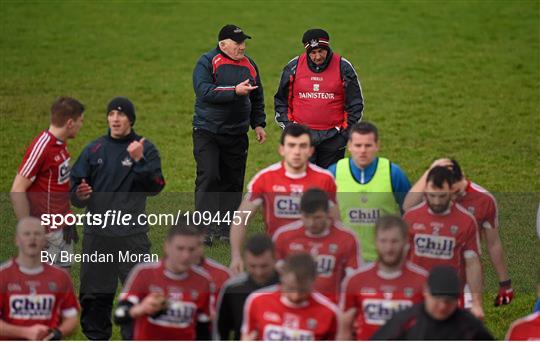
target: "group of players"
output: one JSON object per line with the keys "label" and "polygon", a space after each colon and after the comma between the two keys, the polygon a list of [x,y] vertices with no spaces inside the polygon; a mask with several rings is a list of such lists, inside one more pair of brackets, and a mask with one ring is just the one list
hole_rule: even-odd
{"label": "group of players", "polygon": [[[489,193],[465,179],[457,161],[438,159],[413,187],[403,202],[404,215],[386,215],[382,208],[373,229],[375,258],[366,258],[363,252],[365,242],[343,224],[335,177],[331,172],[309,163],[313,148],[309,129],[292,123],[282,133],[279,150],[283,160],[259,172],[248,185],[248,192],[239,209],[240,213],[254,212],[262,206],[266,233],[252,236],[245,244],[247,216],[231,227],[231,264],[229,269],[204,255],[204,230],[183,224],[170,227],[163,245],[164,256],[159,263],[142,263],[133,268],[118,299],[114,314],[115,322],[132,330],[132,339],[223,339],[259,339],[266,340],[369,339],[397,313],[429,299],[433,305],[426,308],[433,318],[445,321],[458,307],[467,309],[480,320],[484,317],[482,298],[482,274],[479,235],[497,234],[497,214],[495,200]],[[69,213],[69,198],[65,196],[63,185],[69,182],[69,154],[65,145],[67,140],[75,137],[82,125],[84,107],[78,101],[70,102],[71,110],[80,113],[74,117],[59,114],[58,100],[52,108],[51,128],[37,138],[27,153],[14,182],[12,200],[19,220],[15,236],[18,255],[0,266],[0,338],[22,338],[34,340],[57,339],[71,335],[77,327],[79,307],[68,271],[41,262],[42,251],[62,244],[66,234],[45,229],[33,213],[66,206]],[[459,291],[436,292],[439,281],[428,282],[428,272],[449,265],[461,283]],[[540,321],[537,314],[513,326],[509,338],[524,339],[535,336]],[[513,297],[511,283],[502,283],[495,305],[509,304]],[[367,134],[379,139],[373,131],[366,133],[366,122],[351,128],[350,142],[355,135]],[[33,186],[42,198],[24,200],[16,193],[30,193]],[[498,272],[506,273],[505,261],[492,259]],[[484,332],[482,325],[463,323],[466,330]],[[368,193],[358,193],[359,202]],[[486,335],[462,335],[472,338]]]}

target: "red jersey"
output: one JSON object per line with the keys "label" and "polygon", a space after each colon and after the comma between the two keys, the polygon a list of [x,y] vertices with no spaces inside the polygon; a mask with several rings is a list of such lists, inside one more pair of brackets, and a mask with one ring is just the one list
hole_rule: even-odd
{"label": "red jersey", "polygon": [[409,224],[409,239],[411,248],[409,254],[410,261],[428,270],[437,265],[448,265],[454,267],[465,284],[465,258],[474,255],[479,255],[479,236],[475,218],[464,208],[458,204],[452,203],[447,211],[441,214],[434,214],[429,208],[428,203],[425,201],[412,208],[404,214],[404,220]]}
{"label": "red jersey", "polygon": [[[19,326],[31,326],[35,324],[42,324],[52,328],[57,328],[60,324],[63,317],[73,317],[78,315],[79,305],[74,293],[72,281],[67,272],[57,267],[42,263],[40,267],[32,269],[28,269],[17,264],[16,259],[11,259],[0,266],[0,319],[7,323]],[[13,337],[1,336],[1,339],[13,339]]]}
{"label": "red jersey", "polygon": [[199,267],[193,267],[188,271],[181,274],[175,274],[167,270],[164,266],[164,261],[157,263],[140,264],[133,269],[120,296],[120,300],[127,300],[135,304],[140,303],[149,293],[162,293],[167,299],[167,310],[156,316],[147,316],[136,319],[134,327],[134,340],[194,340],[196,336],[196,322],[209,322],[211,304],[213,293],[213,285],[209,275]]}
{"label": "red jersey", "polygon": [[70,178],[70,168],[69,164],[70,158],[66,143],[58,139],[47,130],[44,131],[35,138],[27,149],[22,162],[17,173],[33,182],[27,190],[27,194],[30,205],[30,215],[39,218],[43,214],[67,214],[71,212],[69,198],[70,186],[69,182]]}
{"label": "red jersey", "polygon": [[315,283],[315,290],[326,296],[331,300],[337,303],[339,299],[339,292],[343,278],[345,278],[347,270],[351,271],[358,268],[361,263],[360,255],[361,255],[359,243],[354,233],[337,222],[332,225],[330,229],[320,235],[313,235],[308,232],[303,225],[302,221],[298,220],[277,230],[273,237],[277,260],[284,260],[288,255],[297,252],[306,252],[311,254],[317,262],[317,277]]}
{"label": "red jersey", "polygon": [[534,313],[519,319],[513,322],[508,331],[505,340],[540,340],[540,312]]}
{"label": "red jersey", "polygon": [[216,304],[216,298],[220,291],[222,286],[232,275],[230,269],[223,265],[212,259],[207,257],[203,257],[203,261],[200,266],[209,274],[215,287],[214,290],[215,290],[213,298],[213,303]]}
{"label": "red jersey", "polygon": [[498,227],[498,211],[496,201],[493,195],[483,188],[469,180],[465,192],[458,197],[457,202],[476,218],[478,228],[490,229],[494,229]]}
{"label": "red jersey", "polygon": [[288,104],[289,121],[296,122],[316,130],[327,130],[337,128],[347,128],[347,115],[345,109],[345,95],[344,84],[341,75],[341,58],[338,54],[334,52],[325,70],[321,72],[313,72],[308,65],[308,57],[306,52],[299,56],[294,78],[290,84]]}
{"label": "red jersey", "polygon": [[337,332],[338,308],[326,298],[314,291],[307,300],[298,304],[293,303],[281,294],[280,286],[271,286],[252,293],[247,299],[244,308],[244,318],[242,326],[242,334],[248,334],[256,330],[258,340],[335,340]]}
{"label": "red jersey", "polygon": [[248,191],[247,198],[252,202],[263,204],[263,212],[266,229],[266,233],[272,236],[277,229],[300,218],[300,200],[302,193],[311,188],[316,187],[326,191],[332,202],[336,204],[336,185],[332,173],[309,162],[305,172],[301,174],[289,174],[285,169],[284,162],[279,162],[264,169],[257,174],[255,176],[248,185]]}
{"label": "red jersey", "polygon": [[379,269],[378,263],[372,263],[352,273],[344,280],[341,295],[341,307],[344,312],[352,308],[357,308],[356,325],[356,340],[367,340],[396,313],[410,307],[415,304],[423,301],[423,287],[427,280],[427,271],[407,261],[400,271],[393,273],[384,272]]}

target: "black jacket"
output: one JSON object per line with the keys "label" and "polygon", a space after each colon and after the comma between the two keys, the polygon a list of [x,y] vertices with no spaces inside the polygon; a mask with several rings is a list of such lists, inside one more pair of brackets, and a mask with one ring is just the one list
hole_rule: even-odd
{"label": "black jacket", "polygon": [[450,317],[443,321],[439,321],[432,318],[424,309],[424,303],[419,303],[410,308],[396,314],[370,338],[373,340],[493,340],[493,336],[489,333],[482,323],[466,310],[458,308]]}
{"label": "black jacket", "polygon": [[216,317],[215,322],[216,326],[213,331],[217,334],[215,339],[220,340],[229,340],[229,332],[233,331],[234,335],[234,340],[240,340],[241,336],[241,328],[243,317],[244,304],[247,298],[251,293],[264,287],[277,284],[279,280],[277,273],[265,284],[261,285],[256,284],[246,272],[236,277],[229,279],[223,286],[220,292],[216,305]]}
{"label": "black jacket", "polygon": [[[363,115],[364,103],[360,82],[353,66],[349,61],[342,57],[341,58],[340,68],[341,72],[341,77],[344,83],[345,103],[345,110],[348,115],[348,127],[361,120]],[[282,129],[290,123],[288,117],[290,80],[294,78],[299,56],[297,56],[288,63],[283,70],[279,86],[274,97],[275,112],[275,120]],[[312,132],[315,144],[332,137],[338,133],[335,129],[325,131],[316,131]],[[311,61],[309,57],[307,59],[309,68],[314,72],[319,73],[323,73],[332,57],[332,51],[330,50],[325,62],[322,66],[317,66]],[[348,135],[345,131],[341,134]]]}
{"label": "black jacket", "polygon": [[[201,56],[196,65],[193,74],[193,85],[196,97],[193,124],[193,128],[204,129],[213,133],[237,135],[247,133],[250,125],[253,129],[258,126],[265,127],[266,115],[264,111],[264,101],[263,90],[258,69],[253,60],[246,56],[242,61],[235,61],[231,59],[217,47],[217,48]],[[249,84],[259,86],[247,96],[240,96],[236,95],[234,87],[247,79],[251,80]]]}
{"label": "black jacket", "polygon": [[[86,146],[71,170],[71,203],[77,207],[86,207],[86,212],[93,214],[101,214],[102,219],[107,210],[115,210],[119,213],[132,215],[131,223],[127,226],[111,225],[111,217],[105,229],[94,220],[94,227],[85,222],[84,233],[111,236],[122,236],[138,234],[148,231],[148,226],[139,224],[137,216],[145,213],[146,201],[147,197],[157,195],[164,187],[165,183],[162,173],[159,152],[149,140],[145,139],[144,146],[144,156],[138,163],[131,159],[127,150],[128,145],[135,140],[143,138],[133,131],[123,139],[114,139],[108,134],[97,139]],[[90,199],[81,202],[75,195],[76,189],[83,179],[91,186],[93,191]]]}

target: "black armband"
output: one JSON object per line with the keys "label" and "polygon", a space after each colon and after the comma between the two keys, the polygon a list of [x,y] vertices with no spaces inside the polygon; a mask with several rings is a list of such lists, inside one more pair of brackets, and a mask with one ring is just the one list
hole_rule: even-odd
{"label": "black armband", "polygon": [[118,325],[122,325],[128,323],[132,320],[132,318],[129,313],[129,312],[131,308],[134,304],[126,300],[124,300],[119,303],[115,311],[114,312],[114,323]]}
{"label": "black armband", "polygon": [[47,340],[55,340],[53,341],[61,340],[63,336],[60,330],[56,328],[51,328],[53,329],[49,329],[49,335],[44,339]]}

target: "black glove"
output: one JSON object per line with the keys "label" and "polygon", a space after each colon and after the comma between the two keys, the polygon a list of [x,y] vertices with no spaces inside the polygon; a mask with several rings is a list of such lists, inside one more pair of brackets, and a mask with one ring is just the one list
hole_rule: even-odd
{"label": "black glove", "polygon": [[75,225],[71,225],[73,226],[68,226],[64,227],[63,232],[63,238],[66,243],[69,244],[73,241],[74,244],[78,243],[79,239],[78,233]]}
{"label": "black glove", "polygon": [[62,333],[56,328],[52,329],[49,329],[49,334],[43,339],[46,340],[61,340],[62,338]]}

